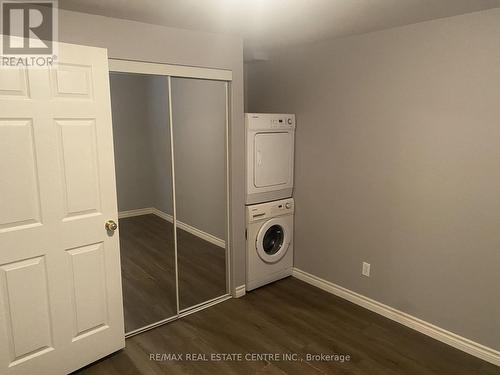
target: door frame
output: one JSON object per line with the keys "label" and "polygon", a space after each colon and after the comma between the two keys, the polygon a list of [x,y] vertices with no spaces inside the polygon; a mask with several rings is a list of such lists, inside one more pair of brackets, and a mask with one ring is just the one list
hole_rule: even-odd
{"label": "door frame", "polygon": [[[231,85],[232,79],[232,71],[230,70],[198,67],[132,60],[108,58],[109,73],[122,73],[166,76],[168,83],[168,90],[169,96],[168,100],[171,148],[172,168],[173,223],[174,227],[174,243],[176,290],[176,314],[167,318],[127,333],[124,337],[128,338],[212,306],[228,299],[232,298],[231,287],[234,276],[231,262],[233,255],[231,236],[231,226],[232,222],[231,213],[232,203],[231,180],[231,165],[230,161],[231,139],[230,122],[232,89]],[[177,254],[177,231],[175,181],[175,167],[174,152],[171,83],[171,77],[200,79],[221,81],[225,82],[226,107],[225,112],[225,170],[226,204],[225,237],[226,271],[226,293],[220,296],[185,309],[180,309],[179,302],[179,284]]]}

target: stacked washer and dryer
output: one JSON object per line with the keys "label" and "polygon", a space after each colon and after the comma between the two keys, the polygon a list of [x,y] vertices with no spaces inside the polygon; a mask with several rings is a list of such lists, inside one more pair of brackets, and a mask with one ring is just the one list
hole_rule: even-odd
{"label": "stacked washer and dryer", "polygon": [[246,289],[251,290],[285,277],[292,274],[293,260],[293,243],[294,201],[292,197],[294,173],[294,157],[295,115],[289,114],[271,114],[245,113],[247,167],[246,182],[247,187],[246,196],[247,258]]}

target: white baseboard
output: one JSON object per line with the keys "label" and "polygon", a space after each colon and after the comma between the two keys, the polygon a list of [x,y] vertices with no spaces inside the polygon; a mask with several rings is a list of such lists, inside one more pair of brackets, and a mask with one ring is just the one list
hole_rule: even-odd
{"label": "white baseboard", "polygon": [[[177,220],[177,227],[190,233],[213,244],[220,247],[225,248],[225,241],[209,233],[203,231],[190,225]],[[166,213],[155,208],[153,208],[153,214],[154,214],[170,222],[173,222],[173,216]]]}
{"label": "white baseboard", "polygon": [[137,209],[124,211],[120,211],[118,214],[118,218],[124,218],[138,216],[149,214],[152,214],[153,212],[153,208],[140,208],[142,209]]}
{"label": "white baseboard", "polygon": [[[163,218],[163,219],[172,223],[173,221],[173,216],[169,214],[159,210],[155,208],[151,208],[152,212],[151,213],[159,217]],[[179,223],[181,222],[177,221],[177,224],[180,228]]]}
{"label": "white baseboard", "polygon": [[246,293],[246,285],[244,284],[235,288],[235,290],[234,297],[237,298],[243,297]]}
{"label": "white baseboard", "polygon": [[[189,233],[215,245],[220,247],[225,248],[225,241],[213,235],[203,231],[199,229],[177,220],[177,227]],[[153,207],[148,208],[144,208],[119,212],[118,215],[119,218],[124,218],[149,214],[153,214],[166,220],[173,223],[173,219],[172,215],[168,214]]]}
{"label": "white baseboard", "polygon": [[408,327],[451,346],[479,358],[496,365],[500,367],[500,352],[441,328],[403,312],[357,293],[318,277],[296,268],[293,268],[293,276],[305,282],[349,301]]}

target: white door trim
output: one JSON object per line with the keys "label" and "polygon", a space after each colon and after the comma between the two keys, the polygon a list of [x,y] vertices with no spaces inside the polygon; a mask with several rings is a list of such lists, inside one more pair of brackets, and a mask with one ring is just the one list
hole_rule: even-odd
{"label": "white door trim", "polygon": [[293,268],[292,276],[307,283],[319,288],[367,309],[392,320],[462,351],[491,363],[500,367],[500,352],[432,324],[406,313],[362,295],[328,281],[301,270],[297,268]]}
{"label": "white door trim", "polygon": [[246,292],[246,285],[244,284],[235,288],[235,293],[234,297],[236,298],[240,298],[244,296],[245,296]]}
{"label": "white door trim", "polygon": [[148,62],[110,58],[109,61],[109,70],[115,72],[145,74],[160,75],[178,77],[203,79],[227,81],[232,81],[232,71],[230,70],[219,69],[198,67],[178,65],[159,63]]}

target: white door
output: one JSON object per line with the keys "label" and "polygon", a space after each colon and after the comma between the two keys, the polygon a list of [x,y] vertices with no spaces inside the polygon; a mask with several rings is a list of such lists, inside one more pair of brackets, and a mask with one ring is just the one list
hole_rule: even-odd
{"label": "white door", "polygon": [[256,188],[271,187],[279,187],[290,183],[292,178],[293,162],[293,142],[292,135],[288,132],[277,132],[273,133],[259,133],[255,135],[255,159],[254,163],[255,167],[254,184]]}
{"label": "white door", "polygon": [[108,233],[104,226],[107,219],[117,220],[117,215],[108,71],[106,50],[60,43],[59,64],[55,69],[0,69],[0,374],[65,374],[124,347],[124,337],[118,232]]}

